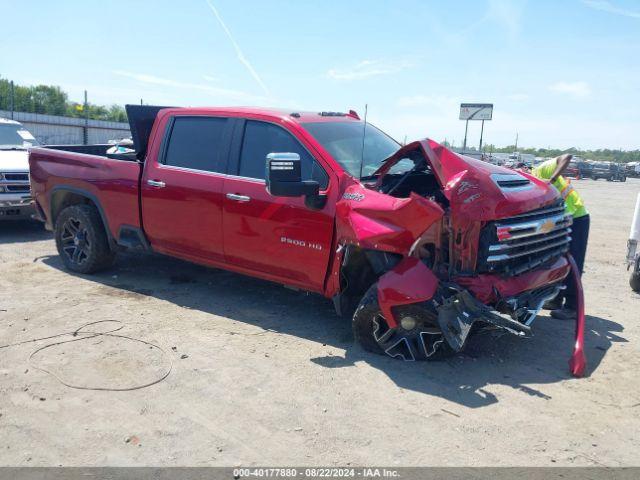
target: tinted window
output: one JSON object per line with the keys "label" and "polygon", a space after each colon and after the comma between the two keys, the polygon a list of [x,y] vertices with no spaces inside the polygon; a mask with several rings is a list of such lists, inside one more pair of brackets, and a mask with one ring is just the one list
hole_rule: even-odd
{"label": "tinted window", "polygon": [[318,181],[322,190],[328,186],[328,177],[326,173],[307,151],[290,133],[275,125],[263,122],[248,120],[246,124],[241,154],[239,175],[244,177],[260,179],[265,179],[266,157],[269,153],[296,153],[300,155],[302,176],[303,180],[308,180],[312,179]]}
{"label": "tinted window", "polygon": [[166,165],[216,172],[224,172],[224,163],[221,153],[225,142],[224,133],[227,119],[207,117],[176,117],[172,127],[164,161]]}

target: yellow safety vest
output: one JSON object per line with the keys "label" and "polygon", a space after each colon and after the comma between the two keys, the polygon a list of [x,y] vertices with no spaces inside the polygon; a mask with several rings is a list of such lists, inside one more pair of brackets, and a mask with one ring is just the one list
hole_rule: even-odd
{"label": "yellow safety vest", "polygon": [[[569,180],[560,175],[552,184],[558,191],[564,200],[566,212],[577,218],[588,214],[583,201],[579,195],[573,188]],[[550,179],[556,168],[556,161],[554,159],[544,162],[532,170],[532,174],[538,178],[545,180]]]}

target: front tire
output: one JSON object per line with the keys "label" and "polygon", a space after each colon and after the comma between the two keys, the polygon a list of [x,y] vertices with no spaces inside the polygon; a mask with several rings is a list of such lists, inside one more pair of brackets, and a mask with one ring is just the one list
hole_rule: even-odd
{"label": "front tire", "polygon": [[354,315],[352,324],[354,336],[364,349],[370,352],[387,355],[407,361],[437,360],[450,356],[453,352],[444,338],[437,322],[437,315],[434,309],[424,304],[400,306],[395,311],[400,324],[395,328],[389,329],[378,304],[378,291],[377,283],[372,285],[362,299]]}
{"label": "front tire", "polygon": [[77,273],[87,274],[96,272],[112,265],[116,254],[111,250],[105,229],[98,210],[92,205],[81,204],[67,207],[56,218],[55,233],[56,247],[66,268]]}

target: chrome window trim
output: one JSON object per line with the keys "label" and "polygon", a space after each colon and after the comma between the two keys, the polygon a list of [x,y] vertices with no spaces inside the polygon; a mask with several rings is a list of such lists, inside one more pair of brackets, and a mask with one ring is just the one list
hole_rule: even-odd
{"label": "chrome window trim", "polygon": [[225,176],[226,174],[219,172],[189,168],[190,167],[183,167],[163,164],[158,162],[157,167],[158,170],[171,170],[188,172],[195,173],[200,173],[221,176]]}
{"label": "chrome window trim", "polygon": [[190,168],[186,167],[181,167],[168,165],[157,163],[157,170],[171,170],[180,172],[191,173],[197,173],[224,178],[244,180],[253,181],[251,182],[266,184],[265,180],[246,177],[218,172],[195,169]]}

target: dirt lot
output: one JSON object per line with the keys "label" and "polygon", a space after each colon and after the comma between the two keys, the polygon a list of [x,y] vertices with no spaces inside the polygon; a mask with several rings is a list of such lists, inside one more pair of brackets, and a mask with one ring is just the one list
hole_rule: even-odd
{"label": "dirt lot", "polygon": [[[477,337],[466,353],[445,362],[410,364],[366,353],[353,343],[349,324],[336,317],[329,301],[268,283],[157,256],[122,255],[113,269],[96,276],[76,276],[63,271],[50,234],[32,223],[0,224],[0,344],[9,344],[71,332],[91,321],[120,320],[124,327],[112,336],[68,335],[0,349],[0,465],[371,465],[638,465],[640,461],[640,356],[640,297],[630,290],[623,262],[630,220],[640,180],[623,183],[577,181],[593,219],[586,270],[588,377],[580,380],[569,377],[567,363],[572,343],[573,325],[545,317],[536,320],[533,339]],[[122,388],[149,383],[162,376],[172,364],[172,372],[160,383],[135,391],[90,391],[69,388],[37,368],[47,369],[68,384]],[[119,325],[110,321],[85,328],[92,331],[111,331]],[[163,350],[121,336],[149,341]],[[49,344],[74,340],[37,351]]]}

